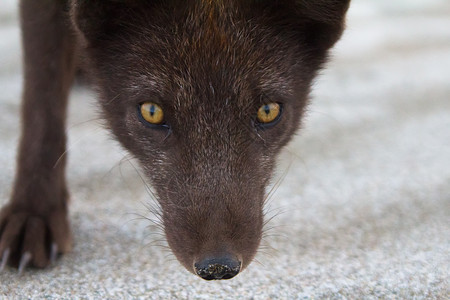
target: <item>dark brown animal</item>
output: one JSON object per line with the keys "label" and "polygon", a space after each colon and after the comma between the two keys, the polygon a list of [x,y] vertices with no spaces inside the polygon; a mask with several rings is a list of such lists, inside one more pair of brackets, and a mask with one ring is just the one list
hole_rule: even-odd
{"label": "dark brown animal", "polygon": [[71,238],[67,213],[68,193],[65,180],[65,123],[67,98],[76,68],[76,49],[80,49],[83,65],[100,94],[100,103],[109,126],[119,141],[137,158],[157,193],[168,243],[181,264],[204,279],[229,279],[252,262],[261,240],[265,191],[280,150],[290,139],[298,127],[308,98],[311,82],[326,59],[328,50],[341,36],[349,0],[76,0],[67,2],[56,0],[22,0],[20,6],[23,37],[25,80],[22,111],[23,124],[15,183],[10,202],[0,212],[0,241],[1,269],[7,262],[22,269],[27,266],[46,267],[58,254],[71,250]]}

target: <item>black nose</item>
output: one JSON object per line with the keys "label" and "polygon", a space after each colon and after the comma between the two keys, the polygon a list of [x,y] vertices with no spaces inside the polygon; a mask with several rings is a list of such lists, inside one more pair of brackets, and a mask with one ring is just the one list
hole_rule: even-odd
{"label": "black nose", "polygon": [[198,276],[206,280],[212,280],[231,279],[239,273],[241,266],[241,262],[235,259],[232,259],[228,257],[220,257],[216,258],[211,258],[205,259],[199,262],[194,264],[195,270]]}

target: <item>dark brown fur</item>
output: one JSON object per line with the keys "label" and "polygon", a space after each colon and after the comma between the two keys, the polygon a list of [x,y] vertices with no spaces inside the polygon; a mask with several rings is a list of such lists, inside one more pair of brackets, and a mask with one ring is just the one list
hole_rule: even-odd
{"label": "dark brown fur", "polygon": [[[250,263],[257,250],[261,239],[265,190],[274,167],[277,153],[290,139],[299,125],[308,97],[311,82],[326,58],[328,50],[340,37],[349,0],[294,1],[250,0],[134,1],[74,0],[70,3],[46,0],[21,0],[25,69],[23,126],[14,191],[10,202],[0,213],[0,255],[9,251],[12,263],[17,265],[24,253],[30,253],[32,266],[45,267],[49,261],[53,243],[62,254],[70,249],[71,241],[67,217],[67,191],[64,176],[65,127],[66,100],[75,69],[75,48],[80,44],[85,67],[100,94],[100,102],[109,126],[118,139],[138,160],[156,190],[162,213],[167,240],[176,257],[189,271],[194,272],[193,263],[206,258],[228,255],[242,262],[242,269]],[[169,128],[147,128],[137,117],[137,106],[144,101],[157,102],[164,110]],[[256,110],[269,101],[283,104],[283,114],[279,123],[270,128],[260,129],[255,123]]]}

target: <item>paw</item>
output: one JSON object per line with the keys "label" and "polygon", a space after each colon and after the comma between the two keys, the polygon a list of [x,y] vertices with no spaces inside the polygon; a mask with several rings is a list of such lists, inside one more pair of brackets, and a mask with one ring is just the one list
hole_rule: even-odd
{"label": "paw", "polygon": [[20,274],[27,267],[44,268],[53,263],[58,255],[70,251],[72,242],[66,209],[55,210],[44,216],[33,214],[27,211],[18,209],[13,209],[10,204],[0,210],[0,271],[2,271],[7,264],[18,267]]}

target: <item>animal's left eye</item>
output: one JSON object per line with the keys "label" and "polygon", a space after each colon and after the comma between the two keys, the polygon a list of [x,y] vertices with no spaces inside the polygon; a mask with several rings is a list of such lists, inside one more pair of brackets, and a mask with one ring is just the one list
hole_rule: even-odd
{"label": "animal's left eye", "polygon": [[162,108],[157,104],[150,102],[147,102],[140,104],[139,111],[140,114],[143,119],[150,124],[155,125],[160,125],[163,123],[164,119],[164,113]]}
{"label": "animal's left eye", "polygon": [[279,121],[281,114],[281,105],[277,103],[273,102],[275,103],[270,103],[263,105],[258,109],[257,116],[257,120],[260,124],[261,125],[265,126],[269,125],[273,125],[277,122]]}

